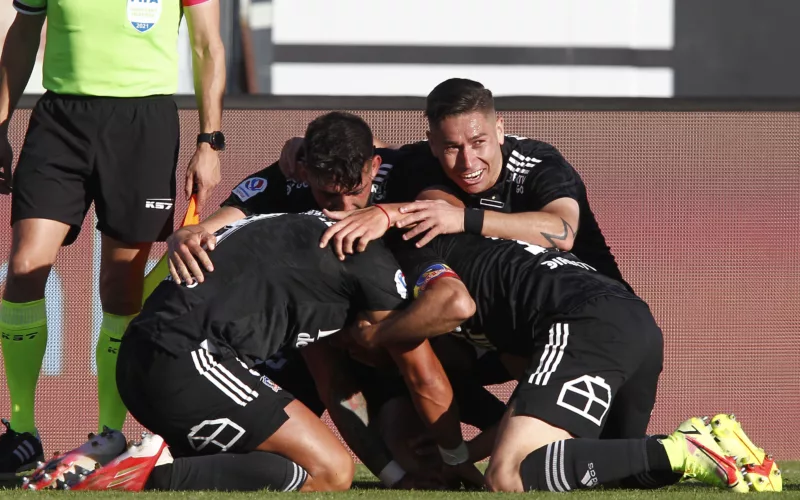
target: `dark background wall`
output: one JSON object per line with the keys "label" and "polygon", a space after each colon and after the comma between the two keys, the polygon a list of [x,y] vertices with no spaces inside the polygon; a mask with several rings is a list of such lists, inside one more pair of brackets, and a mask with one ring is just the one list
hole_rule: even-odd
{"label": "dark background wall", "polygon": [[797,60],[800,47],[800,1],[789,0],[675,0],[675,45],[673,57],[676,97],[740,97],[789,97],[800,96],[800,65]]}

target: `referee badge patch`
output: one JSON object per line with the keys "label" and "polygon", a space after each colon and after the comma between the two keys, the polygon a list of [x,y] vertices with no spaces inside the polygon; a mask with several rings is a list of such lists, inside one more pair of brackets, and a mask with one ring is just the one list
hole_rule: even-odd
{"label": "referee badge patch", "polygon": [[143,33],[149,30],[155,26],[160,18],[162,10],[162,0],[128,0],[127,5],[127,17],[132,26],[138,31]]}

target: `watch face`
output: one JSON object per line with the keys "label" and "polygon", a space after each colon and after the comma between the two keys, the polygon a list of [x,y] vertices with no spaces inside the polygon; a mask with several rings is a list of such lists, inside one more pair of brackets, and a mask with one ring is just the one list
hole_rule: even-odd
{"label": "watch face", "polygon": [[214,132],[212,135],[212,145],[214,149],[223,150],[225,149],[225,138],[223,132]]}

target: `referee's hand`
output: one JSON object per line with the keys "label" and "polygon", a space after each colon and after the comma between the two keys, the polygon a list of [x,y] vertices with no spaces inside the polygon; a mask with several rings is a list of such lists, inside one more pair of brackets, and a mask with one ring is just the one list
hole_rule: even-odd
{"label": "referee's hand", "polygon": [[0,194],[10,194],[12,189],[12,170],[13,152],[7,136],[5,133],[0,136]]}
{"label": "referee's hand", "polygon": [[186,171],[185,186],[185,190],[186,198],[189,199],[196,188],[197,193],[196,202],[197,212],[201,213],[214,188],[218,185],[221,179],[219,155],[217,151],[212,150],[208,144],[204,143],[198,145]]}

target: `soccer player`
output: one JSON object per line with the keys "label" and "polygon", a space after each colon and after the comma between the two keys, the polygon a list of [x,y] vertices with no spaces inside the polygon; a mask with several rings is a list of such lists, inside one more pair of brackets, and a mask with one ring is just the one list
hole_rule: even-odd
{"label": "soccer player", "polygon": [[[252,367],[285,346],[301,350],[312,366],[319,358],[319,346],[342,329],[358,311],[371,322],[390,321],[402,328],[406,324],[429,334],[451,330],[471,314],[473,303],[468,298],[461,309],[456,304],[432,318],[408,317],[404,312],[391,313],[405,306],[405,290],[399,290],[395,280],[401,271],[388,249],[378,244],[342,264],[329,248],[319,249],[319,238],[330,221],[317,212],[302,214],[269,214],[252,216],[222,228],[216,235],[215,269],[202,283],[178,284],[170,278],[158,286],[128,330],[120,348],[117,379],[121,396],[134,417],[168,443],[169,452],[155,440],[88,476],[84,489],[105,489],[125,470],[134,484],[149,475],[148,488],[172,490],[255,490],[264,488],[311,491],[347,490],[355,470],[350,456],[329,428],[302,404]],[[461,433],[447,378],[426,340],[389,350],[408,384],[416,404],[442,446],[459,443]],[[429,299],[434,305],[451,298],[441,292]]]}
{"label": "soccer player", "polygon": [[[439,236],[420,249],[397,233],[387,236],[417,299],[441,282],[450,282],[451,289],[474,299],[478,310],[456,333],[477,346],[526,358],[527,366],[515,374],[519,382],[500,427],[486,477],[488,487],[494,491],[518,492],[532,490],[567,491],[617,482],[645,474],[671,476],[684,473],[720,487],[748,491],[736,464],[725,456],[708,429],[699,419],[688,420],[673,435],[660,439],[643,437],[650,419],[663,360],[663,338],[647,305],[623,286],[570,254],[518,241],[461,234]],[[418,341],[424,337],[409,329],[393,328],[392,323],[363,324],[357,335],[366,346]],[[625,439],[601,439],[610,423],[617,427],[611,434],[629,433]],[[427,305],[414,302],[407,312],[425,315]],[[465,445],[447,463],[458,463],[467,457]]]}
{"label": "soccer player", "polygon": [[[172,279],[189,283],[202,282],[214,268],[208,253],[203,249],[204,235],[248,215],[275,213],[293,213],[322,208],[338,210],[366,207],[376,198],[410,199],[396,188],[391,194],[384,189],[385,179],[395,171],[381,163],[382,150],[374,150],[372,132],[364,120],[352,114],[331,112],[312,120],[306,131],[302,165],[302,181],[287,179],[276,163],[243,179],[218,211],[199,225],[181,228],[168,238]],[[403,467],[397,465],[379,435],[374,434],[372,422],[379,418],[383,404],[399,394],[407,392],[403,383],[396,375],[344,359],[332,349],[308,367],[296,350],[281,350],[257,368],[263,372],[320,415],[327,408],[344,439],[370,470],[388,486],[409,487],[420,477],[403,477],[406,470],[420,468],[410,460],[401,460]],[[476,384],[467,390],[458,385],[460,402],[464,400],[462,415],[466,422],[485,428],[500,419],[505,405]],[[398,277],[398,286],[404,286],[403,278]],[[466,392],[471,399],[461,398]]]}
{"label": "soccer player", "polygon": [[[225,145],[220,129],[225,76],[224,51],[219,32],[219,0],[102,1],[13,0],[17,15],[8,31],[0,64],[0,194],[12,193],[12,237],[7,279],[0,311],[3,356],[12,409],[10,425],[0,439],[0,477],[10,477],[43,457],[34,417],[35,391],[48,337],[44,298],[45,284],[60,247],[75,241],[89,206],[94,202],[102,242],[99,286],[103,318],[96,350],[100,427],[122,428],[126,413],[116,389],[115,366],[119,342],[129,322],[140,311],[144,271],[152,241],[161,241],[172,232],[179,136],[178,112],[171,95],[177,91],[178,71],[177,37],[181,15],[186,14],[191,39],[201,134],[187,171],[185,185],[187,197],[196,185],[200,209],[220,177],[218,153]],[[42,81],[47,91],[34,108],[12,184],[12,153],[7,136],[10,119],[33,67],[45,18],[48,22]]]}
{"label": "soccer player", "polygon": [[[415,189],[405,188],[410,194],[432,186],[443,187],[461,200],[467,209],[436,201],[420,201],[399,206],[383,205],[396,227],[417,226],[407,233],[408,239],[426,233],[419,241],[422,246],[436,235],[464,232],[525,241],[545,247],[570,251],[602,273],[628,286],[624,280],[589,205],[586,188],[580,176],[555,147],[542,141],[506,135],[502,117],[497,116],[491,91],[475,81],[455,78],[439,83],[428,96],[425,113],[429,124],[428,141],[404,146],[395,152],[395,163],[415,166],[403,170],[406,184],[411,183]],[[325,244],[332,236],[336,247],[342,254],[363,248],[380,228],[376,208],[369,208],[334,226],[322,240]],[[340,219],[348,214],[331,214],[335,218]],[[393,177],[387,184],[387,189],[392,189]]]}

